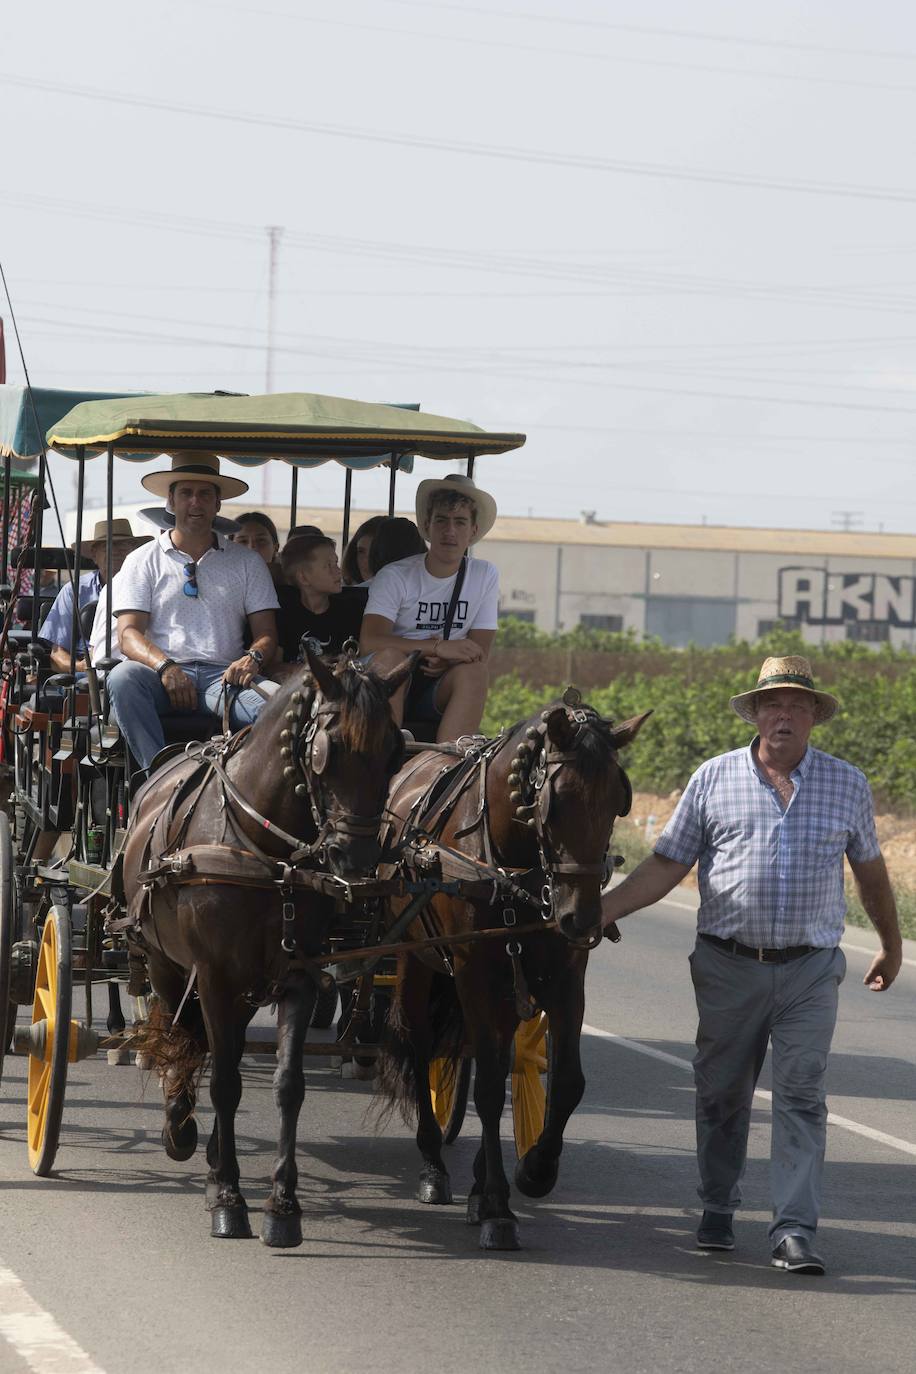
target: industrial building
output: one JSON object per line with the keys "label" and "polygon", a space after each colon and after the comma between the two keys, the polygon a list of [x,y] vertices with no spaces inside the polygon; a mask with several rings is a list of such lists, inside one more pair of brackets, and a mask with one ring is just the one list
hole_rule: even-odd
{"label": "industrial building", "polygon": [[[732,637],[755,640],[778,621],[799,628],[810,643],[847,639],[916,649],[916,536],[879,533],[601,522],[588,515],[582,521],[500,517],[479,552],[497,565],[501,576],[501,614],[520,617],[549,632],[582,626],[652,635],[673,646],[722,644]],[[339,509],[299,508],[299,523],[314,523],[339,540],[342,522]],[[288,508],[269,508],[282,535],[289,522]],[[351,532],[373,511],[353,511]],[[115,510],[137,522],[139,505]],[[232,514],[232,502],[221,513]]]}

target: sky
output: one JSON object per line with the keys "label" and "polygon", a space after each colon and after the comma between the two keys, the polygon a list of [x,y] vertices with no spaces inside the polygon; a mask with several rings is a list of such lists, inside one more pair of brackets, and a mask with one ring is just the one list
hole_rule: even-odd
{"label": "sky", "polygon": [[[307,391],[402,403],[529,436],[520,452],[480,460],[475,474],[506,514],[623,520],[916,532],[916,488],[910,480],[916,421],[916,9],[900,0],[566,0],[499,0],[493,5],[441,0],[116,0],[6,0],[0,54],[0,127],[4,129],[0,253],[34,385],[125,391]],[[339,506],[343,474],[332,464],[302,479],[302,503]],[[287,468],[252,477],[252,501],[287,499]],[[386,478],[370,473],[353,481],[357,507],[383,506]],[[269,226],[278,227],[272,357],[268,359]],[[116,500],[141,500],[138,470],[118,467]],[[62,507],[73,504],[72,465],[52,463]],[[8,381],[23,380],[6,302]],[[409,508],[416,479],[444,469],[419,461],[397,504]]]}

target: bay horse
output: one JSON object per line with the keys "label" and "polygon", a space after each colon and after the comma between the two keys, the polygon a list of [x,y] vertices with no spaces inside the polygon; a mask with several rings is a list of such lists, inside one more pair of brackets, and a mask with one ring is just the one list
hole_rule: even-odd
{"label": "bay horse", "polygon": [[[635,739],[649,712],[616,725],[601,718],[573,688],[559,701],[483,746],[478,762],[453,786],[445,776],[440,755],[428,754],[405,766],[392,783],[386,815],[390,843],[400,841],[411,877],[439,847],[446,877],[463,872],[459,854],[472,858],[471,875],[505,874],[515,885],[480,881],[469,899],[440,892],[405,936],[425,947],[399,956],[398,980],[378,1063],[377,1089],[384,1109],[397,1105],[408,1122],[416,1113],[416,1140],[422,1159],[418,1196],[421,1203],[451,1203],[450,1178],[441,1154],[442,1134],[432,1108],[429,1084],[430,1061],[445,1058],[455,1076],[463,1052],[476,1061],[474,1101],[483,1129],[466,1216],[469,1224],[480,1224],[480,1248],[499,1250],[519,1249],[519,1231],[501,1155],[500,1123],[515,1031],[536,1007],[548,1014],[549,1072],[546,1117],[539,1139],[518,1162],[514,1181],[521,1192],[534,1198],[548,1194],[556,1182],[565,1126],[585,1091],[580,1051],[587,951],[601,940],[601,890],[608,875],[607,850],[615,819],[629,812],[632,793],[617,752]],[[506,937],[462,945],[458,938],[469,931],[498,927],[501,913]],[[515,940],[512,924],[532,919],[545,918],[536,932]]]}
{"label": "bay horse", "polygon": [[390,778],[404,759],[404,743],[388,702],[410,671],[417,656],[383,676],[351,663],[333,669],[309,652],[308,671],[272,696],[253,725],[221,745],[201,746],[166,763],[144,783],[133,809],[124,857],[123,881],[128,916],[119,924],[142,950],[158,1004],[141,1048],[159,1072],[167,1101],[162,1142],[171,1159],[189,1159],[197,1145],[196,1088],[208,1053],[215,1122],[207,1148],[207,1200],[213,1237],[251,1237],[235,1145],[235,1116],[241,1095],[240,1063],[248,1025],[259,1005],[278,1003],[278,1040],[274,1092],[281,1120],[278,1155],[260,1237],[269,1246],[287,1247],[302,1243],[295,1154],[297,1121],[304,1096],[303,1047],[318,991],[316,976],[302,961],[320,953],[334,906],[311,882],[323,861],[338,878],[373,877],[380,853],[378,830]]}

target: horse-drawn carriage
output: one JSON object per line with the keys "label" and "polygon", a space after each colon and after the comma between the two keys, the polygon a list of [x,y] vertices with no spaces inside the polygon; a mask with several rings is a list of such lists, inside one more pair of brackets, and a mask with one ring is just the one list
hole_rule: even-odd
{"label": "horse-drawn carriage", "polygon": [[[302,1062],[309,1025],[329,968],[354,990],[340,1054],[372,1054],[363,1032],[384,959],[397,959],[393,1010],[379,1051],[379,1085],[390,1101],[418,1114],[422,1201],[452,1200],[440,1144],[460,1129],[473,1058],[476,1103],[484,1131],[468,1210],[486,1248],[513,1248],[519,1243],[499,1146],[499,1122],[511,1058],[519,1188],[538,1197],[553,1186],[566,1121],[584,1089],[578,1048],[587,950],[600,938],[600,898],[613,819],[628,810],[628,784],[616,756],[643,722],[606,723],[573,692],[490,741],[475,737],[447,746],[406,745],[387,704],[411,664],[381,676],[356,656],[329,663],[310,653],[301,673],[272,697],[253,726],[231,737],[213,720],[194,723],[138,790],[132,783],[130,756],[108,706],[107,675],[113,666],[109,623],[104,657],[85,674],[48,675],[34,620],[30,638],[15,644],[3,663],[9,689],[2,726],[17,759],[8,816],[0,815],[0,998],[16,1048],[29,1054],[28,1153],[36,1174],[50,1171],[58,1144],[68,1063],[106,1044],[92,1026],[92,983],[121,979],[138,995],[153,987],[154,1009],[135,1041],[159,1071],[166,1098],[165,1148],[173,1158],[188,1158],[196,1146],[195,1094],[206,1058],[216,1119],[207,1150],[212,1235],[250,1235],[233,1140],[246,1029],[259,1005],[278,1005],[276,1095],[282,1118],[280,1155],[261,1231],[266,1244],[288,1246],[302,1239],[296,1191],[295,1134],[304,1089]],[[114,462],[151,460],[164,448],[221,454],[245,466],[281,459],[292,465],[291,525],[295,524],[298,472],[332,459],[345,466],[345,539],[354,470],[390,466],[389,510],[394,511],[396,474],[417,456],[453,461],[517,449],[525,439],[406,409],[309,396],[216,396],[147,396],[84,402],[50,427],[47,440],[77,463],[77,544],[80,548],[86,461],[106,454],[110,544]],[[36,861],[41,835],[51,830],[70,837],[67,856]],[[71,979],[81,972],[86,992],[86,1022],[71,1019]],[[12,1028],[17,1003],[32,1005],[31,1023]],[[31,559],[40,568],[42,546],[39,514]],[[78,617],[75,596],[70,667],[75,670]]]}

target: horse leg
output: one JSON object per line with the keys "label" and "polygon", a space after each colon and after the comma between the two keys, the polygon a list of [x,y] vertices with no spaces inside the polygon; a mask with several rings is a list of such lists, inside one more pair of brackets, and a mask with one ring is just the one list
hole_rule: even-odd
{"label": "horse leg", "polygon": [[[219,1189],[218,1174],[220,1143],[218,1118],[215,1118],[210,1136],[206,1148],[206,1159],[209,1167],[206,1180],[205,1195],[205,1206],[209,1212],[216,1204]],[[238,1051],[239,1059],[244,1051],[247,1020],[239,1027],[240,1042]]]}
{"label": "horse leg", "polygon": [[[165,1119],[161,1135],[162,1144],[168,1156],[177,1161],[183,1161],[193,1156],[197,1147],[198,1133],[194,1112],[196,1103],[196,1079],[206,1051],[202,1023],[174,1030],[162,1026],[154,1006],[152,1035],[154,1039],[148,1050],[157,1066],[164,1096]],[[180,1004],[186,985],[185,973],[162,957],[152,953],[147,957],[150,981],[165,1015],[171,1017]],[[180,1037],[181,1049],[176,1051],[176,1036]],[[117,995],[117,985],[108,984],[110,989]]]}
{"label": "horse leg", "polygon": [[109,1009],[107,1020],[107,1028],[110,1035],[123,1032],[126,1024],[121,1005],[119,987],[116,982],[108,982],[107,986],[108,990]]}
{"label": "horse leg", "polygon": [[211,1237],[243,1240],[251,1237],[247,1206],[239,1188],[239,1169],[235,1143],[235,1116],[241,1097],[241,1078],[239,1067],[244,1039],[238,1028],[247,1024],[248,1015],[242,1021],[239,1015],[238,997],[218,982],[208,970],[199,970],[198,991],[211,1054],[210,1093],[218,1128],[218,1160],[213,1171],[216,1194],[211,1210]]}
{"label": "horse leg", "polygon": [[296,1194],[298,1175],[295,1155],[297,1124],[305,1092],[305,1080],[303,1070],[303,1047],[318,994],[317,983],[310,977],[301,974],[290,978],[279,1001],[277,1063],[274,1079],[274,1096],[281,1120],[278,1158],[272,1177],[272,1191],[264,1209],[260,1239],[265,1245],[280,1248],[294,1247],[302,1243],[301,1210]]}
{"label": "horse leg", "polygon": [[549,1021],[549,1065],[547,1102],[544,1127],[538,1140],[518,1163],[515,1172],[515,1184],[528,1197],[544,1197],[554,1188],[557,1179],[565,1126],[584,1094],[585,1081],[581,1063],[580,1044],[581,1028],[584,1015],[584,959],[576,955],[576,961],[545,982],[542,999]]}
{"label": "horse leg", "polygon": [[[504,1167],[500,1134],[500,1122],[505,1102],[506,1079],[509,1069],[511,1040],[516,1022],[514,1011],[502,997],[482,997],[480,983],[475,987],[468,987],[469,996],[462,999],[476,1062],[474,1095],[475,1105],[482,1124],[482,1144],[474,1165],[475,1182],[468,1200],[468,1224],[480,1223],[480,1248],[493,1250],[518,1250],[520,1246],[518,1222],[509,1205],[510,1190]],[[480,1023],[481,1013],[486,1007],[495,1008],[494,1018],[488,1026]]]}
{"label": "horse leg", "polygon": [[408,960],[400,991],[401,1032],[406,1034],[413,1049],[418,1122],[416,1140],[423,1162],[420,1173],[417,1196],[419,1202],[430,1205],[449,1205],[453,1200],[449,1175],[442,1156],[442,1132],[433,1110],[430,1087],[430,1063],[429,1002],[434,971],[416,960]]}

